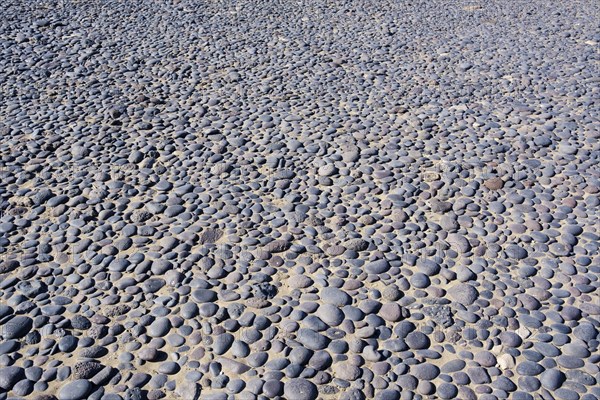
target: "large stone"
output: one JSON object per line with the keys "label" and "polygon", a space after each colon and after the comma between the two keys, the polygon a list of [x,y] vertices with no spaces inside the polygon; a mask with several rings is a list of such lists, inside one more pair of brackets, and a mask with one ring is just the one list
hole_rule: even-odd
{"label": "large stone", "polygon": [[8,367],[0,368],[0,388],[7,391],[11,390],[14,385],[22,379],[24,378],[24,369],[20,367],[14,366],[10,366]]}
{"label": "large stone", "polygon": [[8,340],[13,339],[19,339],[24,337],[31,329],[33,324],[33,320],[29,317],[25,316],[15,316],[3,325],[1,332],[3,337]]}

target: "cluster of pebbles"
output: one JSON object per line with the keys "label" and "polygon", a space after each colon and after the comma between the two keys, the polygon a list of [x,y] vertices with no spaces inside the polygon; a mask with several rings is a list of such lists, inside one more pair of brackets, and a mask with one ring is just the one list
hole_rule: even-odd
{"label": "cluster of pebbles", "polygon": [[41,1],[7,1],[0,10],[0,399],[75,400],[378,399],[591,400],[600,398],[599,369],[600,102],[598,5],[591,1],[505,0],[339,0],[75,0]]}

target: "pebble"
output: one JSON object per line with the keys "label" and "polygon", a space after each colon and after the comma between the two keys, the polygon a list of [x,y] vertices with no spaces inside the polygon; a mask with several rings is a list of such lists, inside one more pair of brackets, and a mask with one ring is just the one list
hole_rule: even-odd
{"label": "pebble", "polygon": [[334,305],[340,307],[342,307],[346,305],[351,304],[352,301],[350,296],[346,293],[336,288],[326,287],[321,292],[321,299],[324,303]]}
{"label": "pebble", "polygon": [[405,340],[407,345],[412,349],[416,350],[428,348],[430,344],[430,340],[424,333],[420,332],[412,332],[407,335]]}
{"label": "pebble", "polygon": [[24,337],[31,330],[33,322],[31,318],[27,316],[15,316],[3,324],[2,329],[2,336],[6,339],[19,339]]}
{"label": "pebble", "polygon": [[79,400],[86,399],[88,395],[92,390],[93,386],[88,380],[82,379],[78,379],[68,383],[60,388],[58,395],[58,400]]}
{"label": "pebble", "polygon": [[7,391],[9,390],[18,382],[24,377],[25,372],[23,368],[15,366],[7,366],[9,367],[4,367],[0,369],[0,388],[1,388]]}
{"label": "pebble", "polygon": [[566,379],[564,373],[557,369],[550,369],[543,372],[540,378],[541,385],[545,388],[549,390],[555,390],[559,388],[563,384]]}
{"label": "pebble", "polygon": [[544,370],[544,369],[541,365],[531,361],[524,361],[522,362],[517,364],[516,370],[519,374],[527,376],[535,376],[541,374]]}
{"label": "pebble", "polygon": [[377,260],[366,264],[365,269],[368,273],[375,274],[379,274],[387,272],[390,268],[391,267],[388,261],[386,260]]}
{"label": "pebble", "polygon": [[290,380],[284,384],[284,395],[287,399],[292,400],[314,400],[318,397],[318,393],[316,385],[305,379],[301,378],[297,378]]}
{"label": "pebble", "polygon": [[448,291],[448,294],[452,300],[466,306],[473,304],[478,297],[479,293],[476,288],[469,284],[463,283],[451,287]]}
{"label": "pebble", "polygon": [[421,381],[431,381],[435,379],[440,373],[440,369],[436,366],[432,364],[420,364],[411,368],[411,372],[415,377]]}

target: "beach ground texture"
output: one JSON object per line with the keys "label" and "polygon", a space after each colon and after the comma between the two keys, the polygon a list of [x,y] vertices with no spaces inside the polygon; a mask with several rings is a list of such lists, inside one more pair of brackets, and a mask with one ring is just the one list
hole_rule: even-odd
{"label": "beach ground texture", "polygon": [[599,374],[600,96],[600,4],[596,1],[498,0],[299,0],[168,1],[164,0],[11,0],[0,6],[0,399],[65,400],[188,400],[275,399],[298,400],[424,399],[597,400],[600,396]]}

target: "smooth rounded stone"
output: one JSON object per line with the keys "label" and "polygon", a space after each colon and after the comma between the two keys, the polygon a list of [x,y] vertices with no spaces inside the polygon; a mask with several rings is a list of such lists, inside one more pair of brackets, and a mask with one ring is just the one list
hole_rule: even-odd
{"label": "smooth rounded stone", "polygon": [[58,400],[81,400],[86,399],[88,394],[92,391],[93,385],[88,380],[84,379],[79,379],[68,383],[60,388],[58,395]]}
{"label": "smooth rounded stone", "polygon": [[175,362],[171,361],[166,361],[168,362],[162,362],[158,368],[158,372],[162,374],[171,375],[175,374],[179,372],[181,368],[179,364]]}
{"label": "smooth rounded stone", "polygon": [[409,321],[405,320],[404,321],[400,321],[394,328],[394,333],[401,339],[405,339],[409,333],[413,332],[416,328],[415,324]]}
{"label": "smooth rounded stone", "polygon": [[580,396],[576,391],[565,388],[559,388],[554,392],[554,396],[558,399],[565,400],[579,400]]}
{"label": "smooth rounded stone", "polygon": [[446,239],[451,248],[460,254],[468,253],[472,248],[470,242],[464,236],[454,233],[450,233]]}
{"label": "smooth rounded stone", "polygon": [[42,375],[44,371],[42,368],[36,366],[32,366],[25,369],[25,374],[26,378],[32,381],[36,382],[41,380]]}
{"label": "smooth rounded stone", "polygon": [[144,361],[153,361],[157,358],[158,354],[158,350],[156,348],[150,347],[145,347],[141,349],[140,349],[138,353],[137,354],[140,359]]}
{"label": "smooth rounded stone", "polygon": [[448,383],[443,383],[437,386],[436,394],[442,399],[455,399],[458,393],[458,389],[454,384]]}
{"label": "smooth rounded stone", "polygon": [[598,330],[592,324],[588,323],[582,323],[573,329],[573,334],[578,338],[585,342],[589,342],[595,339],[598,335]]}
{"label": "smooth rounded stone", "polygon": [[18,382],[25,377],[25,371],[22,367],[14,366],[10,366],[6,367],[0,368],[0,387],[4,390],[8,391]]}
{"label": "smooth rounded stone", "polygon": [[459,359],[455,359],[449,361],[443,365],[440,369],[441,372],[446,374],[460,371],[465,368],[466,364],[467,363],[463,360]]}
{"label": "smooth rounded stone", "polygon": [[555,390],[559,388],[565,381],[566,377],[564,373],[557,369],[551,369],[543,372],[539,379],[543,387],[549,390]]}
{"label": "smooth rounded stone", "polygon": [[474,361],[478,362],[481,366],[486,367],[491,367],[496,365],[496,357],[490,352],[484,351],[479,352],[475,353],[474,357]]}
{"label": "smooth rounded stone", "polygon": [[477,289],[471,285],[466,283],[460,283],[448,289],[448,294],[451,300],[466,306],[473,304],[479,297],[479,293]]}
{"label": "smooth rounded stone", "polygon": [[316,385],[309,381],[305,379],[301,378],[295,378],[297,379],[292,379],[284,383],[284,395],[286,399],[293,400],[315,400],[318,396],[318,391]]}
{"label": "smooth rounded stone", "polygon": [[430,381],[436,378],[440,373],[440,369],[435,365],[425,363],[427,364],[422,364],[416,365],[411,367],[411,374],[415,376],[417,379]]}
{"label": "smooth rounded stone", "polygon": [[153,278],[146,280],[142,285],[142,289],[143,289],[145,293],[155,293],[165,286],[166,283],[164,279],[158,278]]}
{"label": "smooth rounded stone", "polygon": [[585,362],[580,357],[567,355],[562,355],[556,358],[556,360],[559,366],[560,366],[567,369],[575,369],[583,367]]}
{"label": "smooth rounded stone", "polygon": [[415,390],[420,382],[414,376],[410,375],[400,375],[396,381],[396,382],[402,389],[409,390]]}
{"label": "smooth rounded stone", "polygon": [[170,345],[174,347],[178,347],[182,346],[185,342],[186,341],[184,337],[176,333],[174,333],[167,336],[167,343]]}
{"label": "smooth rounded stone", "polygon": [[214,337],[213,346],[213,350],[216,355],[221,355],[227,352],[231,347],[235,339],[233,335],[229,333],[223,333]]}
{"label": "smooth rounded stone", "polygon": [[367,263],[364,268],[367,273],[374,274],[381,274],[387,272],[388,272],[391,267],[391,266],[387,260],[383,259],[374,261]]}
{"label": "smooth rounded stone", "polygon": [[421,332],[416,331],[408,334],[405,339],[406,344],[412,349],[414,350],[427,349],[430,345],[430,340],[428,336]]}
{"label": "smooth rounded stone", "polygon": [[67,353],[69,353],[73,351],[77,348],[78,340],[75,336],[70,335],[66,335],[61,338],[58,342],[58,347],[60,351]]}
{"label": "smooth rounded stone", "polygon": [[302,321],[304,326],[306,326],[308,329],[312,329],[319,332],[325,331],[328,329],[328,325],[315,315],[309,315]]}
{"label": "smooth rounded stone", "polygon": [[502,390],[506,392],[512,392],[516,390],[517,390],[517,386],[512,380],[507,377],[503,376],[500,376],[493,382],[491,386],[496,389]]}
{"label": "smooth rounded stone", "polygon": [[306,364],[311,358],[314,352],[304,347],[294,347],[291,351],[288,357],[291,362],[302,365]]}
{"label": "smooth rounded stone", "polygon": [[555,357],[561,354],[560,350],[555,346],[550,343],[539,342],[535,342],[537,343],[534,343],[534,348],[541,354],[546,357]]}
{"label": "smooth rounded stone", "polygon": [[128,381],[129,385],[135,387],[141,387],[143,386],[151,380],[151,376],[145,373],[134,373]]}
{"label": "smooth rounded stone", "polygon": [[59,366],[57,373],[57,377],[59,381],[64,381],[68,379],[71,375],[71,368],[68,366],[61,366],[60,368]]}
{"label": "smooth rounded stone", "polygon": [[419,272],[417,272],[411,276],[410,281],[411,285],[415,287],[415,288],[422,289],[426,288],[430,286],[431,282],[429,277],[423,273]]}
{"label": "smooth rounded stone", "polygon": [[572,370],[566,371],[566,375],[568,379],[581,385],[589,386],[593,386],[593,387],[597,386],[597,379],[588,372],[593,372],[597,371],[596,367],[591,370],[586,371],[578,370]]}
{"label": "smooth rounded stone", "polygon": [[340,307],[351,304],[352,300],[350,296],[346,293],[339,289],[331,287],[326,287],[321,290],[320,295],[321,299],[324,303],[334,305]]}
{"label": "smooth rounded stone", "polygon": [[541,385],[540,381],[536,377],[530,376],[522,376],[518,378],[518,387],[521,389],[531,392],[533,392],[537,390],[541,387]]}
{"label": "smooth rounded stone", "polygon": [[385,390],[378,391],[375,396],[375,400],[400,400],[401,396],[401,394],[399,391],[391,389],[383,389]]}
{"label": "smooth rounded stone", "polygon": [[561,316],[567,321],[575,321],[581,319],[582,315],[582,311],[579,309],[575,307],[569,306],[565,306],[561,311]]}
{"label": "smooth rounded stone", "polygon": [[27,379],[25,379],[20,381],[12,387],[12,391],[15,395],[20,396],[26,396],[32,393],[34,389],[34,382],[31,381]]}
{"label": "smooth rounded stone", "polygon": [[385,320],[389,322],[397,322],[402,319],[402,308],[399,304],[395,303],[387,303],[382,305],[379,311],[379,315]]}
{"label": "smooth rounded stone", "polygon": [[484,181],[484,186],[489,189],[492,190],[499,190],[503,188],[505,183],[504,182],[501,177],[494,177]]}
{"label": "smooth rounded stone", "polygon": [[449,213],[442,216],[439,222],[441,228],[445,231],[451,232],[459,229],[459,224],[457,220],[457,216],[453,213]]}
{"label": "smooth rounded stone", "polygon": [[528,252],[523,247],[516,245],[509,245],[506,249],[506,253],[509,258],[517,260],[521,260],[525,259],[528,255]]}
{"label": "smooth rounded stone", "polygon": [[530,394],[526,392],[518,391],[513,393],[513,399],[518,400],[532,400],[535,398]]}
{"label": "smooth rounded stone", "polygon": [[573,342],[568,344],[567,344],[562,347],[562,352],[567,356],[574,356],[580,358],[586,358],[590,356],[590,351],[588,350],[588,346],[582,343]]}
{"label": "smooth rounded stone", "polygon": [[171,330],[172,326],[171,321],[167,318],[158,318],[147,327],[147,332],[149,336],[154,338],[158,338],[166,336],[169,331]]}
{"label": "smooth rounded stone", "polygon": [[199,314],[199,309],[198,305],[194,303],[189,302],[182,305],[180,315],[184,318],[188,320],[197,317]]}
{"label": "smooth rounded stone", "polygon": [[333,360],[328,352],[324,350],[319,350],[314,353],[308,362],[308,366],[318,371],[324,371],[331,366]]}
{"label": "smooth rounded stone", "polygon": [[[260,366],[264,364],[267,360],[268,356],[268,354],[264,352],[258,352],[251,354],[248,358],[248,363],[252,365],[253,366]],[[259,342],[258,339],[254,339],[256,340],[252,340],[252,343],[256,343]],[[248,342],[251,341],[246,338],[245,340]],[[265,348],[268,346],[263,346],[260,348]]]}
{"label": "smooth rounded stone", "polygon": [[302,328],[297,331],[296,340],[307,348],[311,350],[321,350],[325,349],[328,345],[330,341],[327,337],[311,329]]}
{"label": "smooth rounded stone", "polygon": [[264,395],[268,398],[274,398],[283,394],[284,385],[282,382],[274,380],[269,380],[264,383],[263,387],[263,391]]}
{"label": "smooth rounded stone", "polygon": [[302,289],[310,287],[313,283],[313,279],[307,276],[299,275],[300,276],[296,275],[291,277],[288,281],[288,285],[292,288],[297,289]]}
{"label": "smooth rounded stone", "polygon": [[339,326],[343,322],[345,317],[343,311],[338,307],[334,305],[330,304],[324,304],[320,305],[316,313],[319,318],[329,326]]}
{"label": "smooth rounded stone", "polygon": [[539,364],[535,362],[529,361],[524,361],[517,364],[516,370],[520,375],[529,376],[535,376],[540,374],[544,371],[544,367]]}
{"label": "smooth rounded stone", "polygon": [[197,303],[207,303],[215,301],[217,298],[217,294],[215,291],[207,289],[197,289],[192,292],[192,299]]}
{"label": "smooth rounded stone", "polygon": [[467,371],[466,371],[471,381],[476,384],[486,384],[491,382],[491,379],[486,369],[481,367],[477,367],[475,368],[468,368]]}
{"label": "smooth rounded stone", "polygon": [[499,338],[502,344],[506,346],[514,348],[519,347],[522,343],[522,338],[517,334],[513,332],[505,331],[500,334]]}
{"label": "smooth rounded stone", "polygon": [[231,380],[230,380],[226,387],[228,392],[234,394],[240,393],[246,386],[246,383],[241,379],[233,379]]}

